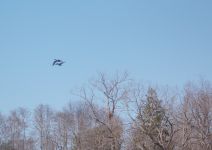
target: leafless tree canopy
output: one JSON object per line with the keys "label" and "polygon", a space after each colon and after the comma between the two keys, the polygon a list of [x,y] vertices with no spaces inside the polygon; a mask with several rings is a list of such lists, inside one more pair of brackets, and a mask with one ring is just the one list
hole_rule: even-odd
{"label": "leafless tree canopy", "polygon": [[33,110],[29,110],[25,108],[18,108],[5,115],[0,112],[0,150],[212,150],[212,87],[209,81],[202,80],[196,83],[188,83],[181,92],[169,93],[169,90],[161,90],[161,89],[143,85],[132,80],[127,73],[122,74],[118,74],[113,77],[109,77],[104,74],[99,74],[98,78],[90,83],[88,87],[83,87],[77,93],[78,99],[78,103],[70,103],[61,110],[57,111],[47,105],[42,104],[38,106]]}

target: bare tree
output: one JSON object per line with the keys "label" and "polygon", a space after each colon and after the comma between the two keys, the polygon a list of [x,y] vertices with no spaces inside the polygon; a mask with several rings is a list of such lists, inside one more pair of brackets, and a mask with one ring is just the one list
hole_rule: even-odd
{"label": "bare tree", "polygon": [[7,140],[6,141],[7,137],[6,124],[6,117],[2,114],[0,112],[0,145],[4,144]]}
{"label": "bare tree", "polygon": [[89,146],[93,144],[91,143],[86,142],[93,137],[88,136],[88,134],[87,134],[92,127],[94,126],[93,123],[94,123],[90,116],[89,112],[89,108],[84,102],[80,102],[80,103],[73,105],[75,106],[74,113],[74,126],[72,132],[72,140],[73,144],[72,149],[75,150],[79,150],[88,149]]}
{"label": "bare tree", "polygon": [[22,150],[26,150],[27,148],[26,143],[27,145],[27,138],[26,133],[28,129],[28,127],[29,111],[27,109],[23,108],[18,108],[18,109],[11,111],[11,112],[7,120],[7,129],[6,129],[8,133],[9,141],[11,142],[13,149]]}
{"label": "bare tree", "polygon": [[47,105],[40,105],[35,109],[34,114],[34,122],[35,128],[39,136],[38,137],[40,145],[40,149],[43,150],[55,149],[56,145],[53,141],[52,138],[52,130],[54,118],[54,113],[52,109]]}
{"label": "bare tree", "polygon": [[194,150],[199,149],[209,150],[212,149],[212,90],[211,85],[209,82],[205,81],[201,81],[198,85],[191,84],[191,83],[186,86],[185,89],[184,101],[182,106],[180,115],[178,116],[178,120],[179,124],[178,125],[180,129],[180,137],[182,138],[179,138],[180,142],[179,142],[182,149],[190,149]]}
{"label": "bare tree", "polygon": [[24,108],[20,108],[17,110],[19,119],[20,119],[20,123],[22,131],[22,144],[21,148],[22,147],[21,149],[23,150],[27,149],[27,132],[29,121],[30,114],[28,110]]}
{"label": "bare tree", "polygon": [[74,129],[74,122],[75,124],[74,115],[74,111],[70,104],[69,107],[65,108],[63,111],[59,112],[56,113],[54,119],[55,122],[54,127],[54,140],[56,144],[57,142],[57,147],[63,150],[68,150],[68,148],[70,148],[72,144],[72,140]]}
{"label": "bare tree", "polygon": [[[118,75],[112,79],[108,79],[104,74],[99,74],[99,79],[92,83],[91,92],[89,96],[88,92],[83,89],[80,96],[85,100],[89,107],[90,108],[91,116],[99,126],[95,129],[99,129],[99,127],[104,128],[104,130],[107,130],[108,135],[104,137],[105,142],[106,141],[110,141],[106,144],[111,145],[111,150],[117,150],[121,148],[122,141],[121,137],[122,131],[122,127],[121,122],[119,119],[117,111],[127,98],[129,90],[129,85],[130,81],[127,74],[126,73],[121,76],[122,75]],[[94,101],[99,101],[100,105],[102,102],[104,105],[103,109],[98,109],[97,105],[94,104]],[[116,132],[116,130],[118,131],[120,132]]]}

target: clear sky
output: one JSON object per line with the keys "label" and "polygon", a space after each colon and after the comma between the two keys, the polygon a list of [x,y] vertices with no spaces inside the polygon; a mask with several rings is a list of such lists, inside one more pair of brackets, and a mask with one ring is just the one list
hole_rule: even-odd
{"label": "clear sky", "polygon": [[[196,79],[200,76],[212,81],[212,0],[59,0],[0,0],[0,111],[6,112],[18,107],[24,107],[33,108],[41,103],[49,105],[56,108],[61,108],[71,99],[71,95],[70,91],[77,86],[79,87],[91,78],[96,76],[98,72],[103,72],[111,74],[117,71],[128,71],[132,77],[138,80],[149,81],[153,83],[161,85],[182,86],[186,81]],[[60,58],[67,62],[61,67],[52,67],[51,65],[54,58]]]}

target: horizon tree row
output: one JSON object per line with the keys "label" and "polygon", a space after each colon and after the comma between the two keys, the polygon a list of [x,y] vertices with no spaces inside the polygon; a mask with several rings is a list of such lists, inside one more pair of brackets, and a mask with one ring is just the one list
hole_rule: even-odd
{"label": "horizon tree row", "polygon": [[174,92],[172,88],[158,88],[151,86],[146,86],[132,80],[126,72],[122,74],[117,74],[113,77],[109,77],[104,74],[99,74],[98,78],[90,83],[87,87],[83,87],[74,93],[78,97],[78,102],[71,102],[60,111],[56,111],[48,105],[41,104],[33,110],[29,110],[25,108],[18,108],[5,115],[0,112],[0,150],[212,150],[212,87],[210,82],[205,80],[195,83],[189,83],[185,85],[183,90]]}

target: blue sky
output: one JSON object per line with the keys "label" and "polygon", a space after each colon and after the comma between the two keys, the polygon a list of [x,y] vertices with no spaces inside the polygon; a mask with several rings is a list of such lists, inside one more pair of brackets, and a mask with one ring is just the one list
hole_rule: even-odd
{"label": "blue sky", "polygon": [[[133,78],[161,85],[182,86],[186,81],[196,79],[202,76],[207,79],[212,80],[212,8],[212,0],[206,0],[139,0],[64,0],[60,1],[52,0],[38,0],[34,1],[28,0],[9,0],[5,1],[0,1],[0,89],[0,111],[6,112],[18,107],[24,107],[33,108],[41,103],[49,105],[56,108],[61,108],[71,100],[71,90],[84,84],[91,78],[96,76],[98,71],[112,74],[117,71],[128,71]],[[61,58],[67,62],[61,67],[52,67],[51,64],[54,58]]]}

